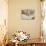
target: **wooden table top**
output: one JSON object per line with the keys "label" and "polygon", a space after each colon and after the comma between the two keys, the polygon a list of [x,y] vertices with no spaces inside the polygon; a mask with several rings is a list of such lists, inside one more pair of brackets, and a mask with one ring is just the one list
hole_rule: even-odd
{"label": "wooden table top", "polygon": [[17,44],[31,44],[34,43],[32,44],[37,43],[46,43],[46,40],[42,39],[37,38],[39,39],[34,38],[36,39],[31,39],[26,41],[28,42],[21,41]]}

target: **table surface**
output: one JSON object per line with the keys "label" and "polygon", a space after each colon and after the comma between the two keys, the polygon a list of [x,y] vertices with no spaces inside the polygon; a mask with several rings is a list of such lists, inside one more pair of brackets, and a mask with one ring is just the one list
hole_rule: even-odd
{"label": "table surface", "polygon": [[22,45],[20,46],[26,46],[30,45],[33,46],[35,44],[37,46],[46,46],[46,39],[44,42],[44,39],[36,38],[32,39],[25,41],[27,42],[21,41],[17,44],[15,42],[13,43],[12,41],[12,44],[10,40],[9,43],[6,45],[13,46],[18,45],[18,46]]}
{"label": "table surface", "polygon": [[46,40],[38,38],[33,39],[27,40],[27,42],[21,41],[17,44],[29,44],[40,43],[46,43]]}

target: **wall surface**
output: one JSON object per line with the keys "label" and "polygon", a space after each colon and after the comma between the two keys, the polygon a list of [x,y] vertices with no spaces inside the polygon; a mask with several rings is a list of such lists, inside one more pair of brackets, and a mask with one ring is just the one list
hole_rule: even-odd
{"label": "wall surface", "polygon": [[[40,6],[40,0],[9,0],[9,10],[8,23],[9,21],[8,26],[8,28],[9,32],[8,30],[9,36],[13,34],[14,32],[15,34],[17,30],[21,30],[26,31],[26,32],[31,34],[31,38],[39,38],[40,36],[40,27],[41,21],[40,23],[41,19]],[[22,20],[21,17],[21,10],[23,9],[34,9],[35,11],[35,15],[34,13],[35,19],[33,20]]]}

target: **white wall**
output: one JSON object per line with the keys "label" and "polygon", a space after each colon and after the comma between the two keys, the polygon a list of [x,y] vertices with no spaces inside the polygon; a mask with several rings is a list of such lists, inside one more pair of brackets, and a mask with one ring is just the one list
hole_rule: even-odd
{"label": "white wall", "polygon": [[[31,38],[39,38],[40,36],[40,29],[41,19],[40,6],[40,0],[9,0],[9,11],[8,22],[9,20],[8,26],[9,32],[8,30],[9,36],[13,34],[14,32],[15,34],[17,30],[21,30],[26,31],[26,32],[31,34]],[[21,17],[21,13],[20,13],[22,9],[34,9],[35,11],[35,15],[34,13],[35,19],[33,20],[21,20],[20,15]]]}

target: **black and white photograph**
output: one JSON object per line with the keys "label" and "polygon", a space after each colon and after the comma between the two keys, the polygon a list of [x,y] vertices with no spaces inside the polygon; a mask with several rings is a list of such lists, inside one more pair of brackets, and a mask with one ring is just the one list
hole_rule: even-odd
{"label": "black and white photograph", "polygon": [[26,20],[30,20],[35,18],[34,15],[35,11],[32,9],[23,9],[25,10],[21,10],[21,19]]}

